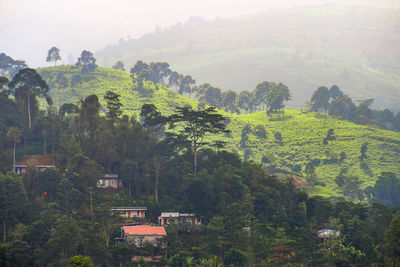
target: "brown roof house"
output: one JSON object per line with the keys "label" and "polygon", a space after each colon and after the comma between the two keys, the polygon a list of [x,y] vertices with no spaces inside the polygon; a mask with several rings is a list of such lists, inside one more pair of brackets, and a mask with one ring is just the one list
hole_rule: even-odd
{"label": "brown roof house", "polygon": [[121,230],[122,230],[121,236],[125,242],[132,244],[138,247],[143,247],[145,243],[149,243],[155,246],[159,245],[163,246],[163,242],[162,240],[167,234],[164,227],[162,226],[138,225],[136,226],[123,226]]}
{"label": "brown roof house", "polygon": [[28,166],[35,166],[39,171],[43,170],[47,168],[55,168],[55,160],[53,156],[51,155],[30,155],[28,156],[24,156],[20,161],[16,162],[14,166],[14,170],[17,174],[21,174],[26,172]]}

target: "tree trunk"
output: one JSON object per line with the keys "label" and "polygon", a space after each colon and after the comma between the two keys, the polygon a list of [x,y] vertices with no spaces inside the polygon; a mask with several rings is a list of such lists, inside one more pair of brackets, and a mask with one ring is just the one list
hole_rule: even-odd
{"label": "tree trunk", "polygon": [[14,146],[13,161],[13,171],[15,171],[15,167],[16,157],[16,141],[14,138]]}
{"label": "tree trunk", "polygon": [[159,177],[161,162],[160,156],[159,154],[155,154],[153,157],[154,161],[155,169],[156,182],[155,183],[155,200],[157,204],[158,202],[158,191],[159,181]]}
{"label": "tree trunk", "polygon": [[3,241],[5,244],[6,240],[6,226],[8,214],[7,196],[6,191],[6,187],[7,185],[5,181],[4,186],[4,191],[3,189],[5,203],[6,207],[5,208],[5,214],[3,218]]}
{"label": "tree trunk", "polygon": [[30,96],[28,93],[27,97],[28,96],[27,104],[28,112],[28,128],[31,129],[32,125],[31,118],[30,103]]}
{"label": "tree trunk", "polygon": [[194,172],[196,178],[197,175],[197,149],[198,149],[196,145],[193,146],[194,158]]}
{"label": "tree trunk", "polygon": [[46,132],[44,132],[44,137],[43,150],[43,154],[46,155],[47,153],[47,145],[46,140],[47,142],[46,137]]}

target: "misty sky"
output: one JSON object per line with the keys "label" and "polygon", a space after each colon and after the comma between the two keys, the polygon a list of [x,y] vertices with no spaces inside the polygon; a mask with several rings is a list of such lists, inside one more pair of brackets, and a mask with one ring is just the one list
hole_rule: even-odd
{"label": "misty sky", "polygon": [[286,8],[303,5],[320,5],[331,3],[342,5],[366,5],[378,7],[400,8],[400,1],[396,0],[282,0],[276,1],[264,0],[113,0],[0,0],[0,52],[4,52],[15,59],[23,59],[32,67],[48,65],[45,59],[48,50],[53,46],[57,46],[61,51],[62,61],[67,64],[69,55],[73,55],[75,61],[83,49],[94,52],[110,44],[117,43],[120,38],[139,38],[145,33],[154,31],[155,27],[159,25],[164,28],[180,22],[184,22],[191,16],[201,16],[207,20],[211,20],[217,17],[232,17],[257,13],[267,9],[276,8]]}

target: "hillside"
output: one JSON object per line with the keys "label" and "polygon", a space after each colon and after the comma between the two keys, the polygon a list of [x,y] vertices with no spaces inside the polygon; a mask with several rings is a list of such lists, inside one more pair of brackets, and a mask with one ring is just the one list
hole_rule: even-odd
{"label": "hillside", "polygon": [[122,41],[116,45],[111,45],[95,54],[99,63],[110,67],[118,60],[122,60],[127,68],[132,67],[139,58],[147,62],[156,61],[164,61],[169,63],[173,69],[181,73],[192,75],[198,84],[207,82],[224,90],[231,89],[236,91],[253,89],[261,81],[283,82],[288,85],[293,95],[293,100],[287,104],[292,108],[302,108],[313,91],[321,85],[329,86],[336,84],[354,99],[375,98],[375,108],[389,108],[398,112],[400,99],[400,10],[360,7],[318,6],[314,7],[272,10],[255,15],[229,19],[218,19],[206,22],[199,18],[193,18],[184,24],[178,24],[162,31],[147,34],[141,38]]}
{"label": "hillside", "polygon": [[[242,156],[246,150],[246,157],[260,164],[264,155],[264,167],[271,171],[292,173],[301,177],[306,164],[313,160],[320,184],[309,189],[310,193],[327,196],[341,196],[341,191],[333,180],[345,168],[350,176],[357,176],[360,180],[362,189],[368,186],[373,186],[378,175],[384,171],[390,171],[400,175],[400,133],[383,130],[377,128],[358,125],[346,121],[342,121],[319,113],[311,113],[300,110],[286,110],[284,119],[275,114],[269,117],[263,112],[242,115],[230,114],[220,111],[225,116],[230,118],[228,128],[232,131],[230,135],[215,137],[227,142],[226,148],[231,151],[236,151]],[[103,95],[107,90],[111,90],[121,95],[121,100],[125,114],[138,116],[140,108],[143,103],[154,103],[163,114],[170,114],[176,106],[191,105],[197,108],[197,101],[186,98],[158,85],[158,89],[151,83],[145,83],[147,97],[132,89],[133,85],[129,73],[117,70],[105,68],[98,68],[95,72],[83,75],[80,74],[80,68],[73,66],[60,66],[38,69],[41,75],[51,87],[50,93],[57,106],[63,103],[75,103],[85,96],[92,94]],[[249,139],[245,143],[245,149],[240,146],[242,130],[248,123],[251,127],[251,131],[248,135]],[[361,144],[368,142],[367,158],[363,163],[359,160]],[[327,134],[328,129],[334,129],[335,140],[329,141],[327,145],[322,144],[323,140]],[[256,127],[262,125],[267,133],[265,138],[256,135]],[[346,152],[346,159],[340,164],[338,160],[341,152]],[[274,132],[280,132],[282,136],[282,143],[274,137]],[[99,97],[101,103],[104,104],[104,99]]]}

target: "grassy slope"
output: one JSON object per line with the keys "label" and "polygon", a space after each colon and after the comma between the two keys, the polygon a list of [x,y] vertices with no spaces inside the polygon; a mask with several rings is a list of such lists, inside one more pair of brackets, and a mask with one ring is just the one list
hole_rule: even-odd
{"label": "grassy slope", "polygon": [[208,82],[225,90],[232,89],[236,91],[253,89],[258,82],[265,81],[284,82],[292,91],[294,100],[288,105],[297,108],[302,107],[307,99],[318,86],[324,85],[329,86],[336,84],[354,99],[375,98],[376,107],[399,110],[400,94],[400,54],[398,48],[400,44],[400,14],[398,10],[379,9],[360,7],[326,7],[296,8],[284,10],[273,10],[257,15],[233,19],[221,19],[200,24],[188,24],[172,27],[158,34],[150,34],[139,39],[108,47],[95,54],[101,65],[112,66],[117,60],[121,60],[130,68],[139,59],[147,61],[164,61],[170,63],[172,68],[182,73],[189,74],[195,78],[198,84]]}
{"label": "grassy slope", "polygon": [[[347,168],[349,174],[358,176],[363,183],[362,187],[373,185],[376,178],[382,171],[391,171],[400,176],[400,133],[383,130],[377,128],[358,125],[346,121],[342,121],[319,113],[310,113],[299,110],[286,110],[284,120],[277,116],[269,117],[263,112],[242,115],[230,114],[220,111],[225,116],[230,117],[229,129],[232,131],[231,136],[223,136],[215,137],[227,141],[227,149],[243,155],[243,150],[240,146],[241,131],[246,124],[250,124],[253,128],[258,125],[263,125],[267,133],[267,139],[261,139],[250,133],[249,147],[252,151],[251,158],[256,162],[260,162],[263,155],[268,157],[280,169],[291,171],[292,167],[298,164],[303,168],[306,163],[313,159],[322,159],[338,158],[340,153],[344,151],[347,155],[347,159],[341,164],[322,164],[315,168],[320,180],[325,183],[326,187],[317,186],[311,189],[311,193],[329,196],[341,195],[333,180],[342,168]],[[136,91],[132,90],[132,81],[128,73],[117,70],[105,68],[99,68],[94,72],[83,76],[83,82],[73,87],[59,88],[56,81],[59,73],[63,73],[69,84],[72,76],[80,73],[80,69],[74,66],[61,66],[39,69],[39,73],[52,87],[51,94],[56,104],[76,102],[81,98],[91,94],[99,95],[100,102],[104,105],[104,101],[101,96],[109,89],[122,95],[121,101],[126,114],[138,116],[139,110],[143,103],[153,103],[165,114],[169,114],[173,111],[174,107],[189,104],[196,107],[198,102],[187,98],[161,87],[157,91],[152,83],[144,85],[154,89],[153,97],[143,97]],[[368,142],[368,158],[363,165],[359,163],[360,148],[363,142]],[[336,140],[329,141],[328,145],[322,145],[322,141],[330,127],[334,129]],[[282,144],[276,141],[274,135],[276,131],[282,132],[283,140]],[[301,172],[296,174],[301,176]]]}

